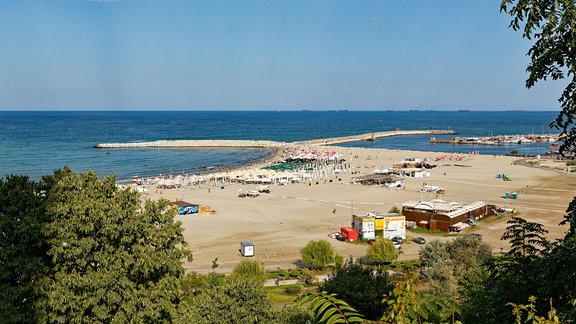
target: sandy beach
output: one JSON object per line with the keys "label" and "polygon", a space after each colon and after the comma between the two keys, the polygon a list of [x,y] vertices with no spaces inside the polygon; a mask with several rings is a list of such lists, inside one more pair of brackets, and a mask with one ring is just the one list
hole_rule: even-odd
{"label": "sandy beach", "polygon": [[[296,267],[300,258],[300,249],[311,240],[326,239],[331,243],[337,253],[345,257],[365,256],[368,244],[342,242],[329,238],[328,234],[350,224],[353,215],[374,211],[386,213],[393,207],[401,208],[404,202],[412,200],[428,200],[436,198],[436,194],[421,192],[423,183],[443,187],[447,190],[437,198],[464,204],[479,200],[492,204],[518,209],[521,217],[544,224],[550,239],[562,237],[567,227],[558,226],[575,191],[576,176],[552,170],[564,164],[552,161],[540,162],[540,168],[514,164],[515,157],[500,156],[355,148],[319,147],[301,149],[334,150],[351,165],[348,170],[316,182],[270,186],[270,193],[253,198],[240,198],[237,193],[257,189],[257,184],[224,183],[205,188],[160,189],[149,187],[143,198],[181,200],[210,207],[216,211],[216,215],[194,215],[177,216],[185,229],[185,236],[195,260],[185,265],[188,270],[206,273],[211,271],[212,260],[219,258],[217,272],[230,272],[236,263],[243,259],[239,251],[241,241],[251,241],[255,247],[255,257],[269,269]],[[430,170],[430,176],[423,178],[404,178],[405,189],[394,189],[383,186],[354,184],[351,178],[373,173],[374,169],[392,168],[392,164],[407,157],[417,158],[439,166]],[[481,234],[495,252],[508,249],[507,243],[500,240],[509,218],[505,216],[469,229]],[[403,244],[400,259],[417,259],[420,246],[410,241],[415,235],[407,231],[407,241]],[[456,236],[447,237],[423,235],[428,240],[449,240]],[[503,199],[505,192],[516,192],[518,199]],[[511,181],[504,181],[496,176],[504,172]],[[272,162],[266,161],[249,168],[259,168]]]}

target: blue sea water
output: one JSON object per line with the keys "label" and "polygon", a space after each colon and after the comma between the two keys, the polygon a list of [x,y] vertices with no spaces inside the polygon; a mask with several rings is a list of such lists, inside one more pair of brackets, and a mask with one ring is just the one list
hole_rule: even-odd
{"label": "blue sea water", "polygon": [[[242,165],[268,156],[273,152],[268,149],[99,149],[93,148],[97,143],[189,139],[249,139],[283,141],[287,142],[386,131],[398,128],[405,130],[426,129],[452,129],[462,137],[502,135],[558,133],[548,127],[559,113],[552,111],[501,111],[497,112],[415,111],[136,111],[28,111],[24,112],[0,111],[0,177],[9,174],[24,174],[37,179],[67,165],[80,172],[93,169],[101,176],[114,173],[121,181],[136,175],[143,177],[172,173],[203,173],[209,167],[224,168]],[[515,150],[522,154],[542,154],[547,152],[548,143],[500,146],[429,144],[429,136],[405,136],[379,139],[375,142],[358,142],[342,144],[348,146],[464,153],[477,150],[482,154],[505,154]]]}

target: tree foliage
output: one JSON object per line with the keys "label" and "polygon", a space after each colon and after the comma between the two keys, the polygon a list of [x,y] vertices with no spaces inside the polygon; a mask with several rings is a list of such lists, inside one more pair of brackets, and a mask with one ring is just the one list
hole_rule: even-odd
{"label": "tree foliage", "polygon": [[79,174],[66,167],[36,183],[23,176],[12,176],[0,181],[0,283],[0,318],[7,323],[36,322],[171,322],[179,316],[178,306],[181,300],[180,279],[184,273],[182,259],[191,259],[191,252],[186,249],[181,223],[174,221],[174,210],[168,206],[168,201],[141,202],[139,194],[131,189],[121,189],[112,175],[101,180],[91,171]]}
{"label": "tree foliage", "polygon": [[191,253],[186,250],[180,223],[174,221],[174,211],[163,201],[154,202],[148,201],[142,205],[138,193],[129,189],[119,189],[113,176],[100,180],[92,170],[79,175],[67,167],[56,172],[50,190],[46,191],[45,220],[41,225],[41,232],[38,239],[46,244],[47,268],[39,279],[33,282],[39,295],[35,303],[37,322],[113,322],[117,321],[156,322],[170,321],[176,317],[180,295],[179,278],[185,273],[181,262],[182,258],[191,258]]}
{"label": "tree foliage", "polygon": [[[530,295],[529,300],[529,304],[526,305],[522,304],[508,303],[507,305],[513,308],[512,312],[516,318],[516,323],[519,324],[524,323],[531,322],[535,324],[546,324],[561,323],[559,318],[556,313],[556,309],[552,306],[552,302],[550,299],[550,310],[547,314],[547,317],[537,315],[537,310],[535,305],[536,297]],[[526,317],[527,318],[523,319],[523,313],[526,312]]]}
{"label": "tree foliage", "polygon": [[549,79],[555,80],[567,78],[567,84],[559,100],[562,109],[556,119],[550,126],[560,129],[567,136],[561,148],[562,153],[574,148],[576,144],[576,128],[574,128],[574,119],[576,111],[576,4],[573,0],[501,0],[501,10],[513,17],[509,26],[515,30],[522,30],[523,37],[535,41],[528,52],[531,60],[527,68],[529,75],[526,81],[526,85],[529,89],[539,81]]}
{"label": "tree foliage", "polygon": [[203,290],[193,298],[185,315],[182,321],[185,322],[201,324],[224,323],[271,323],[271,311],[272,305],[262,284],[254,280],[226,280],[224,284],[220,286],[211,286]]}
{"label": "tree foliage", "polygon": [[391,240],[385,239],[380,239],[382,240],[377,240],[375,244],[369,247],[367,253],[367,258],[373,262],[379,264],[387,263],[393,261],[396,257],[398,253],[397,249],[396,249]]}
{"label": "tree foliage", "polygon": [[479,238],[463,236],[448,242],[441,242],[437,240],[432,241],[421,249],[419,253],[421,264],[426,267],[426,275],[428,279],[428,284],[432,294],[438,296],[451,296],[457,293],[459,285],[466,281],[471,271],[481,267],[491,258],[490,247]]}
{"label": "tree foliage", "polygon": [[244,259],[237,264],[233,269],[232,278],[238,280],[254,280],[261,283],[265,280],[266,276],[266,272],[261,262],[254,260]]}
{"label": "tree foliage", "polygon": [[46,256],[47,246],[42,238],[41,229],[45,218],[44,213],[45,192],[48,188],[48,184],[44,181],[35,183],[25,176],[9,176],[4,179],[0,179],[0,317],[4,323],[20,323],[28,321],[35,316],[34,301],[38,298],[34,284],[46,270],[48,260]]}
{"label": "tree foliage", "polygon": [[417,292],[415,285],[417,281],[417,277],[413,274],[408,274],[403,280],[399,280],[390,294],[385,295],[382,301],[386,306],[385,312],[381,319],[386,323],[397,323],[401,324],[408,323],[446,323],[450,318],[452,323],[455,323],[457,314],[455,306],[455,300],[449,297],[442,297],[432,296]]}
{"label": "tree foliage", "polygon": [[312,269],[323,269],[327,267],[330,263],[334,262],[334,251],[330,243],[327,240],[321,239],[319,240],[313,240],[307,243],[307,245],[300,250],[302,261],[308,267]]}
{"label": "tree foliage", "polygon": [[362,315],[344,301],[336,297],[336,294],[329,294],[325,292],[315,293],[308,292],[299,296],[296,301],[303,303],[307,303],[310,311],[314,316],[317,323],[363,323],[364,320]]}
{"label": "tree foliage", "polygon": [[[573,124],[576,111],[576,3],[572,0],[501,0],[501,10],[512,17],[510,25],[514,30],[522,30],[524,37],[534,41],[528,53],[531,59],[527,69],[529,76],[525,83],[528,88],[534,86],[538,81],[550,78],[553,80],[566,79],[566,86],[560,98],[561,110],[558,116],[551,126],[561,130],[562,135],[566,135],[560,150],[563,154],[576,152],[576,129]],[[536,228],[526,244],[521,235],[509,236],[516,244],[512,251],[508,254],[504,264],[496,264],[495,269],[498,275],[491,277],[499,279],[487,286],[495,287],[495,294],[508,296],[511,290],[525,289],[512,301],[514,305],[519,305],[532,295],[536,296],[529,304],[535,304],[536,309],[542,309],[542,302],[553,296],[558,309],[558,313],[570,320],[576,319],[573,302],[576,295],[576,281],[574,273],[576,248],[576,196],[570,204],[562,223],[570,226],[564,238],[553,245],[544,246],[540,237],[543,233]]]}
{"label": "tree foliage", "polygon": [[376,320],[382,316],[383,310],[380,300],[383,295],[389,293],[392,288],[389,277],[386,271],[382,270],[373,271],[372,267],[364,265],[357,261],[355,262],[350,259],[342,267],[327,278],[321,288],[329,294],[334,294],[364,315],[367,319]]}
{"label": "tree foliage", "polygon": [[538,223],[528,221],[519,217],[514,217],[507,221],[508,226],[502,236],[502,240],[506,240],[510,242],[511,247],[507,254],[518,260],[526,258],[536,257],[544,253],[548,252],[551,246],[550,242],[546,239],[545,235],[548,231],[544,229],[542,225]]}

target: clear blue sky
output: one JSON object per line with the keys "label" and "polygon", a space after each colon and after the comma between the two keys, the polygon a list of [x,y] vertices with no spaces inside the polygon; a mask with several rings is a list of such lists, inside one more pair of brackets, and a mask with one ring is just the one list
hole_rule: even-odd
{"label": "clear blue sky", "polygon": [[557,101],[563,87],[562,83],[547,82],[529,90],[525,89],[528,42],[508,27],[509,17],[499,12],[499,0],[196,0],[0,0],[0,110],[255,110],[326,109],[381,110],[385,109],[560,110]]}

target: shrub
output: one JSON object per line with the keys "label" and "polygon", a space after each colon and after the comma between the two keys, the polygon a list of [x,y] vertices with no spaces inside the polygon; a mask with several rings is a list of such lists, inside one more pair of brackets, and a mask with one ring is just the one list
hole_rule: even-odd
{"label": "shrub", "polygon": [[367,258],[376,263],[380,264],[393,261],[395,259],[398,252],[394,246],[391,240],[386,239],[376,240],[376,243],[369,248],[367,254]]}
{"label": "shrub", "polygon": [[401,212],[401,211],[398,207],[394,206],[387,212],[392,213],[400,214]]}
{"label": "shrub", "polygon": [[265,270],[263,266],[260,262],[256,260],[252,260],[244,259],[235,266],[232,273],[232,277],[236,279],[248,279],[255,280],[261,282],[265,281],[266,274]]}
{"label": "shrub", "polygon": [[308,268],[313,269],[325,269],[330,263],[334,262],[334,251],[331,245],[327,240],[322,239],[320,240],[312,240],[303,248],[300,251],[302,257],[302,261]]}
{"label": "shrub", "polygon": [[301,293],[302,289],[303,288],[299,285],[289,285],[285,287],[285,293],[291,295],[297,295]]}

